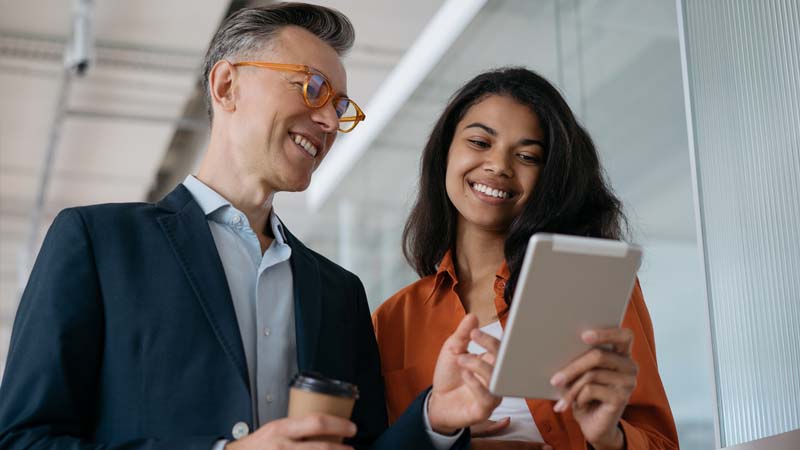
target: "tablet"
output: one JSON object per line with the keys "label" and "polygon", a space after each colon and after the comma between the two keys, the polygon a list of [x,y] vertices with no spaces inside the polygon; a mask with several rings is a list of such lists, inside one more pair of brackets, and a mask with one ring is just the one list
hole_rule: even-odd
{"label": "tablet", "polygon": [[493,394],[503,396],[552,399],[560,398],[559,392],[548,382],[554,374],[590,348],[580,340],[581,333],[587,329],[619,327],[634,285],[642,254],[641,248],[621,241],[539,233],[530,239],[522,265],[519,280],[514,292],[509,314],[489,388]]}

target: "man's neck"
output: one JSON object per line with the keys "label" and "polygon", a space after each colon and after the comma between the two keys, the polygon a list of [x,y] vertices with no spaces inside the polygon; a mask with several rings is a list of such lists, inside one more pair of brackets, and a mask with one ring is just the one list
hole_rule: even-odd
{"label": "man's neck", "polygon": [[262,237],[270,238],[272,233],[268,230],[270,213],[272,209],[274,193],[266,183],[254,176],[238,176],[227,171],[217,169],[224,166],[216,163],[209,158],[205,157],[196,176],[199,180],[219,194],[234,206],[238,210],[245,214],[251,227],[262,242],[262,252],[264,244]]}

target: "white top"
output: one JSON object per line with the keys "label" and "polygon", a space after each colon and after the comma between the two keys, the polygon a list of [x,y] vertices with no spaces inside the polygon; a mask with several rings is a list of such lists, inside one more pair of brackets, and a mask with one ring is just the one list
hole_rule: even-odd
{"label": "white top", "polygon": [[[490,420],[496,421],[509,416],[511,421],[507,428],[496,434],[486,437],[492,439],[544,442],[524,399],[516,397],[504,397],[501,403],[493,412],[490,417]],[[499,321],[495,321],[481,328],[481,331],[499,339],[502,337],[503,331]],[[485,349],[470,340],[468,348],[468,352],[475,354],[483,353]]]}

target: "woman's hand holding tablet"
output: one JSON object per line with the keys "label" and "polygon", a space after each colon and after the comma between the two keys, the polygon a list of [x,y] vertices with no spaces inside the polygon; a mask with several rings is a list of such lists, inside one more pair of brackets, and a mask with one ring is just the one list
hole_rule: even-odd
{"label": "woman's hand holding tablet", "polygon": [[563,412],[571,408],[586,440],[597,450],[618,450],[624,447],[624,435],[618,423],[636,385],[637,366],[631,357],[633,333],[619,326],[633,288],[642,253],[641,248],[620,241],[538,233],[531,238],[522,266],[490,385],[490,391],[497,395],[558,400],[553,411]]}
{"label": "woman's hand holding tablet", "polygon": [[633,334],[629,329],[621,328],[587,330],[580,336],[583,342],[594,347],[557,372],[551,379],[551,384],[562,392],[562,396],[553,409],[557,412],[563,412],[571,408],[575,419],[579,424],[586,439],[596,450],[617,449],[624,448],[624,436],[618,425],[623,412],[636,385],[638,366],[631,357]]}

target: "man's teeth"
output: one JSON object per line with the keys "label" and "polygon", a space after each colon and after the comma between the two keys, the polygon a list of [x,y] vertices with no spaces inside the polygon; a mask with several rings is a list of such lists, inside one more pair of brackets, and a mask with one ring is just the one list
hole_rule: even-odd
{"label": "man's teeth", "polygon": [[498,198],[504,199],[508,198],[512,195],[505,191],[500,190],[491,188],[485,185],[480,184],[476,183],[471,187],[477,191],[493,197]]}
{"label": "man's teeth", "polygon": [[294,142],[302,147],[314,158],[319,150],[310,142],[300,135],[294,135]]}

